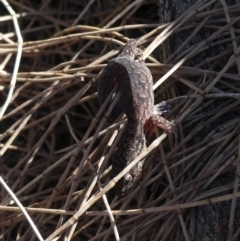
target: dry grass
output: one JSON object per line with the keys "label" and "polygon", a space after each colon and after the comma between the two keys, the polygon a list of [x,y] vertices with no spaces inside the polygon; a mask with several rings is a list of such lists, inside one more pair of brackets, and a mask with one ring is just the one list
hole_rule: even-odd
{"label": "dry grass", "polygon": [[[229,8],[224,0],[218,6],[218,10],[212,11],[208,10],[209,1],[199,1],[185,13],[172,22],[158,25],[157,1],[77,1],[71,0],[41,2],[8,0],[9,5],[14,9],[23,39],[21,61],[16,78],[16,84],[11,84],[17,51],[20,45],[12,22],[13,18],[3,7],[4,1],[0,2],[1,10],[0,25],[3,30],[0,34],[0,100],[3,105],[12,88],[13,93],[0,123],[0,165],[1,176],[26,208],[43,237],[49,241],[60,234],[68,240],[125,240],[189,240],[194,233],[194,207],[224,200],[232,200],[229,226],[231,231],[236,202],[236,198],[240,196],[238,189],[239,175],[231,184],[209,189],[209,185],[219,176],[227,171],[240,169],[239,109],[240,103],[240,69],[239,48],[240,31],[233,28],[233,24],[240,20],[240,16],[230,19],[228,13],[240,11],[240,5]],[[118,142],[125,119],[110,123],[103,115],[104,106],[100,108],[97,100],[96,83],[99,74],[109,60],[117,55],[117,47],[123,45],[130,38],[137,38],[139,45],[144,48],[144,57],[154,77],[155,102],[158,103],[164,99],[174,106],[166,118],[175,120],[178,126],[178,134],[169,136],[159,130],[149,142],[147,147],[132,165],[147,155],[143,174],[138,184],[127,197],[120,199],[116,198],[112,189],[115,182],[108,177],[111,156]],[[16,206],[5,189],[1,186],[0,224],[3,240],[37,240],[25,217]],[[160,64],[159,48],[168,42],[169,38],[193,27],[196,19],[202,24],[196,25],[192,37],[204,26],[209,26],[215,31],[209,38],[186,50],[182,50],[188,44],[187,39],[171,56],[166,48],[162,48]],[[228,45],[228,49],[192,67],[181,66],[186,62],[210,47],[210,42],[217,45],[225,41]],[[219,71],[214,68],[223,58],[228,59]],[[222,16],[214,21],[207,17],[211,14]],[[128,166],[124,171],[117,176],[116,181],[132,166]],[[230,194],[221,194],[226,190]],[[206,71],[205,64],[210,66]]]}

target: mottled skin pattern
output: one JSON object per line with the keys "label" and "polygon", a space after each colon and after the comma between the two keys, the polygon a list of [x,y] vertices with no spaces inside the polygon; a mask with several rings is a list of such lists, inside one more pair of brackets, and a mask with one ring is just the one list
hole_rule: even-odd
{"label": "mottled skin pattern", "polygon": [[[112,168],[111,177],[114,177],[118,174],[139,155],[146,146],[146,137],[150,135],[154,130],[156,126],[158,126],[168,131],[172,131],[174,128],[174,124],[168,121],[159,115],[159,113],[154,113],[154,101],[152,75],[141,59],[141,51],[137,48],[137,44],[135,40],[131,39],[125,45],[119,56],[110,61],[100,76],[98,83],[98,91],[100,103],[103,103],[106,99],[115,85],[117,83],[122,94],[120,99],[123,110],[126,115],[128,120],[124,134],[121,141],[114,154],[112,161]],[[137,178],[141,173],[144,160],[141,160],[117,183],[115,188],[118,196],[123,196],[127,194],[129,189]],[[135,57],[139,60],[134,60]]]}

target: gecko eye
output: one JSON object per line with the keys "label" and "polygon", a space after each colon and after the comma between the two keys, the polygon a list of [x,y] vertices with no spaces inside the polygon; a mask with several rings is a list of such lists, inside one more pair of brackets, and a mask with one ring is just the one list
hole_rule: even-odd
{"label": "gecko eye", "polygon": [[127,174],[125,177],[125,181],[127,182],[131,182],[133,178],[132,177],[130,174]]}

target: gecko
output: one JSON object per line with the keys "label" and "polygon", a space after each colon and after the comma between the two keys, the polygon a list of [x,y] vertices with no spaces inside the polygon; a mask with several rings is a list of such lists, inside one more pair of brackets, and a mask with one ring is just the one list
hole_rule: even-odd
{"label": "gecko", "polygon": [[[162,112],[160,109],[154,107],[153,79],[150,71],[147,66],[146,66],[142,57],[142,51],[137,46],[137,41],[134,39],[130,39],[121,50],[118,56],[110,61],[101,74],[99,78],[97,87],[98,91],[99,100],[101,104],[105,101],[117,82],[118,90],[122,92],[120,99],[120,105],[127,117],[127,123],[121,140],[115,151],[111,161],[112,165],[111,176],[112,178],[119,174],[122,170],[138,156],[146,146],[146,141],[150,135],[154,132],[156,127],[160,127],[168,132],[172,132],[175,130],[175,126],[174,122],[169,121],[161,116]],[[141,173],[144,160],[141,160],[127,173],[116,183],[115,188],[117,196],[121,197],[127,195],[129,190],[138,177]],[[115,98],[116,94],[114,94],[111,101]]]}

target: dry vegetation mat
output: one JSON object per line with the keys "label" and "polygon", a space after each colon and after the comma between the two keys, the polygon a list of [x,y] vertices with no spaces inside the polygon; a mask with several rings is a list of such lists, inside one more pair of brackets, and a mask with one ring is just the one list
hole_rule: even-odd
{"label": "dry vegetation mat", "polygon": [[[236,226],[235,218],[240,220],[240,214],[238,202],[239,193],[240,152],[239,118],[240,98],[240,24],[240,3],[229,5],[227,1],[208,0],[196,1],[175,18],[158,23],[164,13],[160,12],[162,1],[141,1],[137,0],[117,1],[75,1],[66,0],[56,1],[0,0],[0,106],[0,175],[27,211],[44,239],[49,241],[61,236],[61,240],[197,240],[200,208],[205,206],[228,202],[226,226],[229,230],[229,240],[235,240],[240,231]],[[119,47],[123,46],[129,38],[136,38],[139,46],[143,49],[144,58],[153,76],[155,100],[156,104],[164,100],[173,107],[165,117],[176,122],[178,129],[177,133],[169,135],[158,129],[148,142],[147,147],[134,162],[147,157],[141,177],[125,198],[117,198],[113,189],[115,180],[110,179],[111,157],[119,141],[126,119],[124,115],[113,123],[98,102],[97,81],[101,72],[109,61],[117,55]],[[24,215],[5,188],[1,184],[0,226],[2,240],[38,240]],[[210,33],[205,38],[192,44],[201,32]],[[222,181],[230,172],[232,181]],[[117,176],[116,180],[126,173],[128,167]]]}

